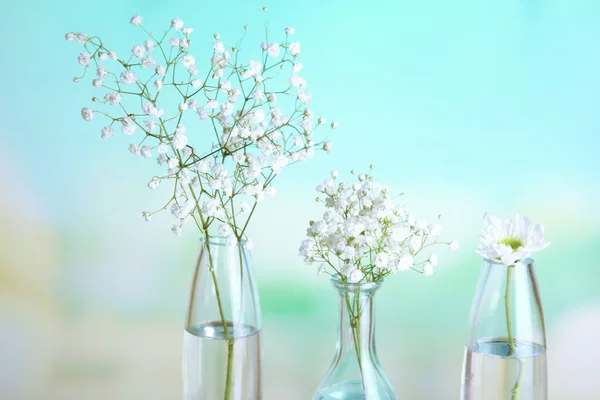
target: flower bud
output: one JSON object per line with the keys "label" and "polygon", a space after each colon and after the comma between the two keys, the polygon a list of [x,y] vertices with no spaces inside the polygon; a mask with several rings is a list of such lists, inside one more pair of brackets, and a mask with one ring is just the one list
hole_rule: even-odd
{"label": "flower bud", "polygon": [[220,38],[220,37],[219,33],[216,33],[213,35],[216,40],[219,40]]}

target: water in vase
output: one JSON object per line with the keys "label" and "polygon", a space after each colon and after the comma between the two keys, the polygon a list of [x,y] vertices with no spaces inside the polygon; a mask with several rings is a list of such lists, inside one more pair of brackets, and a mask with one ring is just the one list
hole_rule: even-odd
{"label": "water in vase", "polygon": [[546,352],[542,345],[515,341],[516,349],[511,352],[508,339],[503,338],[478,341],[472,348],[466,347],[465,354],[462,385],[462,400],[547,400],[546,373]]}
{"label": "water in vase", "polygon": [[362,381],[347,381],[322,389],[315,395],[314,399],[321,400],[365,400],[366,397]]}
{"label": "water in vase", "polygon": [[[234,339],[227,340],[222,323],[216,321],[192,327],[194,328],[184,331],[183,368],[183,400],[258,400],[262,398],[260,370],[260,331],[248,325],[236,325],[228,324],[229,337]],[[228,375],[228,365],[232,366]],[[228,396],[225,392],[229,386]]]}

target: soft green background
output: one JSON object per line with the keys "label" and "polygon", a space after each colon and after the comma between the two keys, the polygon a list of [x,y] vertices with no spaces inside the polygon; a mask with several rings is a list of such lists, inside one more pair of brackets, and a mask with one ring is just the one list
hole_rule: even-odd
{"label": "soft green background", "polygon": [[328,282],[295,255],[309,218],[318,216],[314,187],[331,170],[363,169],[375,162],[377,179],[407,194],[404,201],[425,219],[443,215],[444,238],[461,240],[461,252],[440,252],[441,265],[431,278],[406,273],[391,277],[378,296],[378,346],[385,368],[401,398],[415,400],[458,399],[463,347],[467,332],[469,308],[481,261],[473,251],[484,211],[505,215],[524,213],[545,224],[551,247],[537,256],[537,268],[548,331],[551,400],[600,400],[597,366],[600,362],[600,276],[599,259],[600,189],[600,3],[591,0],[385,1],[212,2],[200,1],[3,1],[1,6],[0,175],[0,399],[177,399],[180,395],[180,355],[183,315],[197,241],[190,225],[179,239],[170,234],[167,215],[146,225],[139,214],[162,200],[146,189],[149,162],[128,154],[128,140],[120,134],[109,141],[99,139],[100,122],[85,123],[78,113],[95,93],[89,82],[74,85],[70,79],[80,73],[78,44],[64,42],[63,33],[74,30],[99,35],[122,54],[143,38],[128,20],[135,13],[143,14],[145,25],[159,32],[177,15],[194,30],[192,50],[201,69],[207,62],[214,31],[229,45],[239,38],[246,23],[254,33],[263,29],[265,16],[260,10],[266,4],[273,32],[295,25],[315,112],[341,123],[332,136],[335,152],[287,170],[277,184],[279,195],[262,204],[251,232],[255,242],[254,258],[263,310],[265,399],[309,399],[334,352],[336,297]]}

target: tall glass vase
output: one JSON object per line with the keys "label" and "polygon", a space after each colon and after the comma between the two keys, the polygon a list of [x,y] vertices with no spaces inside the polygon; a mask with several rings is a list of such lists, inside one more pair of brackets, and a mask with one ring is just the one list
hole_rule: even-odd
{"label": "tall glass vase", "polygon": [[261,377],[261,353],[260,332],[261,328],[259,300],[249,253],[244,247],[244,243],[228,245],[226,238],[218,237],[206,237],[200,241],[200,253],[194,270],[185,324],[182,371],[183,375],[183,400],[255,400],[262,399]]}
{"label": "tall glass vase", "polygon": [[313,396],[313,400],[396,400],[396,395],[381,366],[376,352],[375,337],[374,296],[383,281],[372,283],[345,283],[334,278],[332,282],[339,295],[339,306],[338,333],[336,351],[331,365]]}
{"label": "tall glass vase", "polygon": [[471,311],[470,334],[464,357],[462,381],[462,400],[547,400],[546,338],[543,311],[535,274],[533,260],[528,259],[509,267],[496,261],[484,260]]}

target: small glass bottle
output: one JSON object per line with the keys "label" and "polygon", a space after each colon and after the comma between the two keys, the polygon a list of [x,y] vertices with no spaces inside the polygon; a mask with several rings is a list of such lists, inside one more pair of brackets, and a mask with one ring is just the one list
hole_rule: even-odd
{"label": "small glass bottle", "polygon": [[261,375],[261,348],[260,333],[261,329],[259,300],[249,254],[242,243],[228,245],[226,237],[206,237],[200,241],[200,253],[195,266],[185,324],[182,372],[184,400],[262,400]]}
{"label": "small glass bottle", "polygon": [[396,400],[396,395],[383,370],[377,355],[375,341],[374,296],[381,285],[382,281],[371,283],[348,283],[332,278],[332,282],[339,295],[339,311],[337,344],[334,359],[325,376],[313,396],[313,400],[359,400],[363,399],[372,400]]}
{"label": "small glass bottle", "polygon": [[470,325],[470,334],[465,353],[462,378],[462,400],[547,400],[546,338],[543,312],[532,259],[527,259],[509,266],[500,262],[484,259],[471,310]]}

